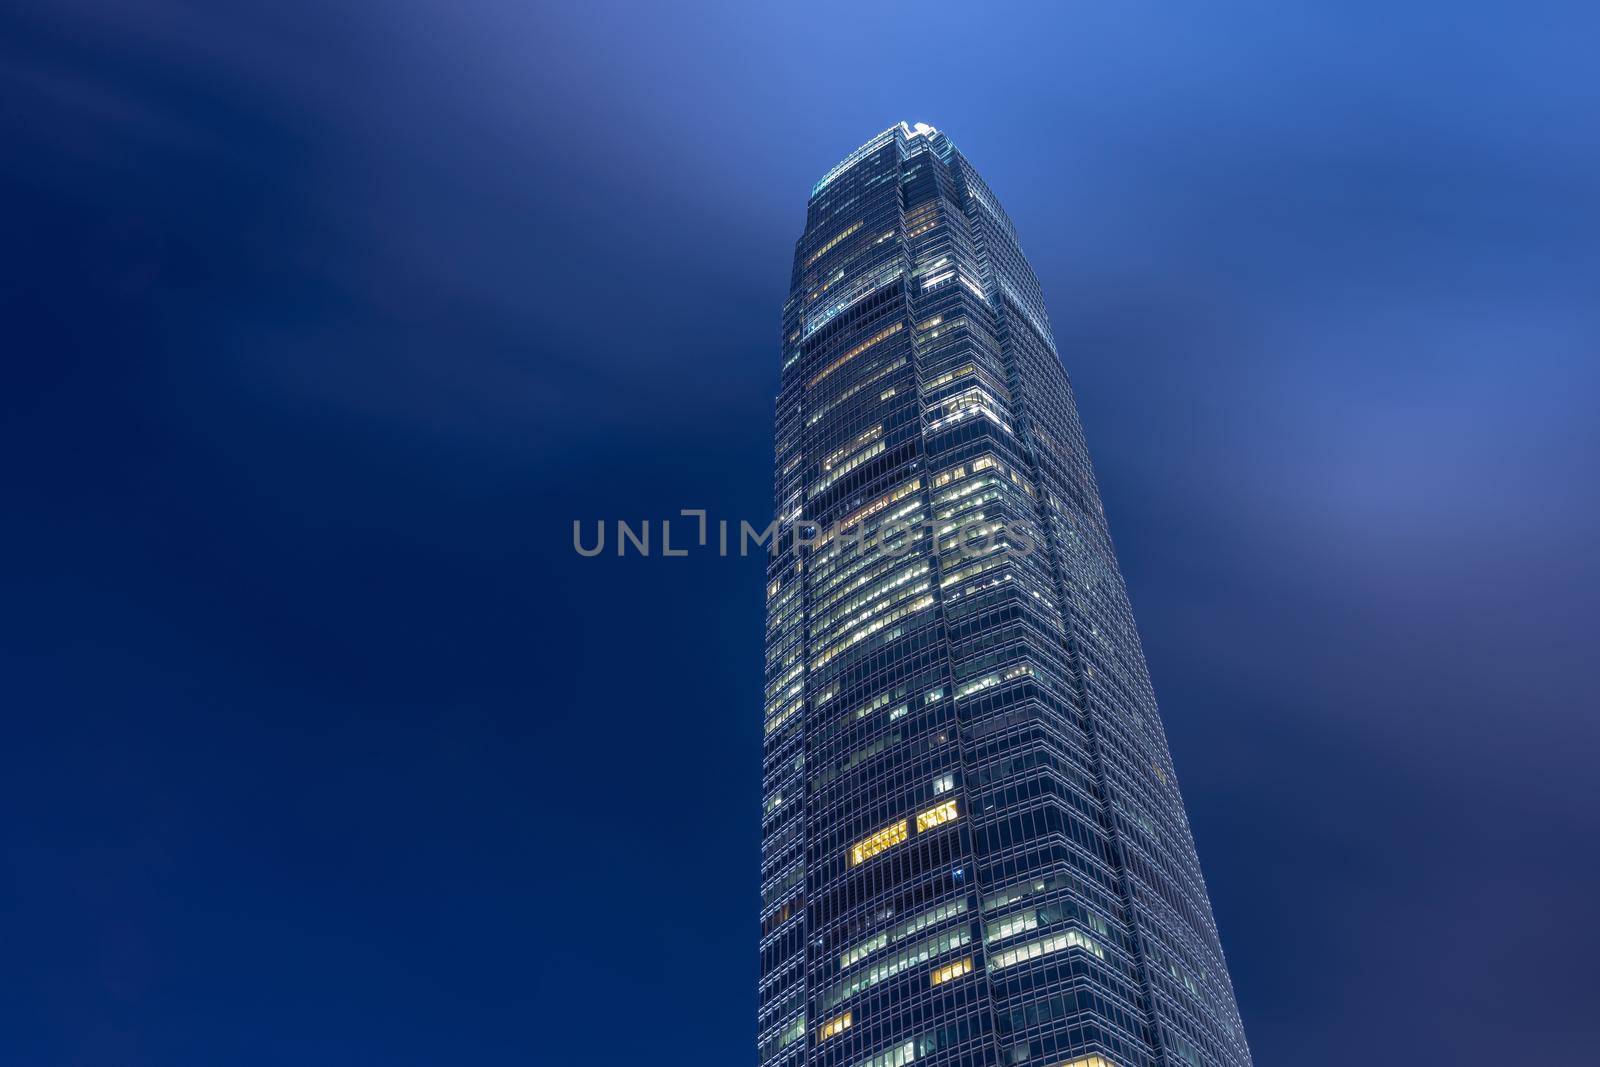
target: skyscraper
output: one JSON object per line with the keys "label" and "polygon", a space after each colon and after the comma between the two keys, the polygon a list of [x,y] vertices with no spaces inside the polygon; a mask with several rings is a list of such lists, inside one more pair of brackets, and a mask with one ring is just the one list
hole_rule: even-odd
{"label": "skyscraper", "polygon": [[930,126],[899,123],[852,152],[813,187],[784,312],[781,389],[776,404],[775,501],[781,528],[768,572],[758,1048],[761,1067],[898,1067],[908,1063],[1058,1067],[1247,1067],[1251,1061],[1151,685],[1105,520],[1070,383],[1056,353],[1041,290],[999,201],[948,138]]}

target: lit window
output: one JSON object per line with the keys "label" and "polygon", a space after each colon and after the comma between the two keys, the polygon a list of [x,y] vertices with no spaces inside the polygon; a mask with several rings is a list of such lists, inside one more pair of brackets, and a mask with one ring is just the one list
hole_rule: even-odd
{"label": "lit window", "polygon": [[915,478],[890,493],[858,509],[840,521],[838,525],[843,529],[850,529],[921,488],[921,478]]}
{"label": "lit window", "polygon": [[806,262],[807,268],[860,228],[861,223],[858,221],[826,242],[821,248],[814,252]]}
{"label": "lit window", "polygon": [[808,389],[814,387],[830,374],[885,339],[899,332],[904,326],[904,322],[896,322],[852,348],[834,360],[812,378],[807,384]]}
{"label": "lit window", "polygon": [[954,778],[953,774],[946,774],[936,779],[934,783],[934,792],[936,796],[953,790],[954,786]]}
{"label": "lit window", "polygon": [[1060,934],[1025,944],[990,957],[989,970],[995,971],[1060,951],[1075,948],[1083,948],[1102,960],[1105,956],[1104,950],[1095,942],[1075,930],[1070,930]]}
{"label": "lit window", "polygon": [[985,941],[989,944],[1006,939],[1021,933],[1037,929],[1043,923],[1047,924],[1059,920],[1059,913],[1053,909],[1045,909],[1042,917],[1040,909],[1030,908],[1020,912],[1014,913],[989,923],[985,926]]}
{"label": "lit window", "polygon": [[[832,659],[861,641],[871,637],[902,619],[931,607],[936,602],[932,594],[920,597],[867,625],[850,633],[849,637],[838,641],[811,661],[811,670],[816,671],[827,665]],[[903,631],[897,630],[887,636],[892,637]]]}
{"label": "lit window", "polygon": [[861,1062],[854,1067],[903,1067],[916,1059],[920,1040],[911,1040]]}
{"label": "lit window", "polygon": [[1089,1055],[1054,1065],[1054,1067],[1118,1067],[1114,1063],[1099,1055]]}
{"label": "lit window", "polygon": [[895,944],[951,917],[964,914],[967,909],[967,901],[963,898],[939,905],[908,920],[889,930],[878,933],[840,955],[840,968],[849,968],[859,961],[891,944]]}
{"label": "lit window", "polygon": [[906,840],[908,836],[908,821],[903,819],[898,822],[878,831],[851,847],[851,866],[857,865],[895,845]]}
{"label": "lit window", "polygon": [[845,979],[830,989],[822,998],[823,1011],[832,1010],[851,997],[883,981],[890,979],[914,966],[930,961],[935,957],[967,945],[972,939],[971,926],[964,925],[943,932],[911,946],[897,956],[885,959]]}
{"label": "lit window", "polygon": [[825,491],[841,478],[864,463],[885,451],[885,444],[880,441],[874,443],[853,455],[841,465],[812,486],[808,492],[808,497],[815,497]]}
{"label": "lit window", "polygon": [[930,984],[935,986],[969,973],[973,970],[973,960],[969,957],[940,967],[933,971],[930,976]]}
{"label": "lit window", "polygon": [[948,822],[954,821],[958,816],[955,800],[949,800],[920,813],[916,817],[917,832],[920,833]]}
{"label": "lit window", "polygon": [[829,471],[840,461],[859,449],[880,437],[883,430],[883,424],[878,424],[862,433],[846,445],[836,450],[824,459],[822,465],[822,471]]}
{"label": "lit window", "polygon": [[852,1013],[847,1012],[824,1023],[820,1032],[819,1040],[826,1040],[842,1032],[852,1025]]}

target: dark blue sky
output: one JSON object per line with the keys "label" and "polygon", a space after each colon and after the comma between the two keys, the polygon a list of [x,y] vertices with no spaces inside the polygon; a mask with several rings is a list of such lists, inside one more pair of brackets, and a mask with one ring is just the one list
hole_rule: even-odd
{"label": "dark blue sky", "polygon": [[903,6],[288,2],[252,5],[57,0],[0,15],[3,369],[0,385],[0,1062],[23,1066],[752,1063],[762,570],[754,560],[576,559],[572,518],[767,515],[779,313],[809,185],[837,159],[891,121],[927,121],[949,132],[1007,204],[1042,282],[1083,411],[1253,1048],[1261,1065],[1592,1063],[1600,1028],[1596,653],[1600,337],[1600,95],[1592,4],[1307,3]]}

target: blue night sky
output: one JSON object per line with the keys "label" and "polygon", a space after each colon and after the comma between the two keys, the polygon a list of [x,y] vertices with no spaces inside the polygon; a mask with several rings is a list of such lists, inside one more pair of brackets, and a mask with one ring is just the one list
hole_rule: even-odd
{"label": "blue night sky", "polygon": [[1600,15],[1585,3],[908,4],[310,3],[208,4],[55,0],[0,14],[0,303],[5,319],[0,406],[0,1062],[22,1066],[753,1064],[762,574],[758,560],[576,558],[573,518],[767,517],[780,310],[809,187],[836,160],[892,121],[926,121],[947,130],[1009,207],[1040,277],[1079,398],[1254,1052],[1265,1065],[1594,1063],[1600,1032],[1600,804],[1596,686],[1600,313]]}

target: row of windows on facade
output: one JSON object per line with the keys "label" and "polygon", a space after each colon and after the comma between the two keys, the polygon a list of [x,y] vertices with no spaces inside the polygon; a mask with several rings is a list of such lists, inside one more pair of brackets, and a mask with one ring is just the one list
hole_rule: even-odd
{"label": "row of windows on facade", "polygon": [[[912,702],[902,700],[887,708],[884,720],[874,727],[870,722],[859,724],[874,740],[838,756],[821,755],[824,766],[813,775],[810,789],[814,793],[840,773],[847,771],[888,750],[897,742],[914,735],[897,731],[884,732],[884,727],[890,727],[914,711]],[[992,672],[957,688],[957,697],[963,699],[1007,683],[1033,677],[1038,669],[1027,663],[1020,663],[1001,672]],[[883,692],[855,713],[859,717],[880,709],[903,695],[907,687],[903,685],[897,689]],[[924,706],[934,703],[945,695],[945,687],[939,686],[925,693],[920,703]],[[769,814],[784,802],[784,794],[769,795],[767,810]],[[827,753],[830,738],[820,735],[815,743],[820,752]],[[925,716],[915,722],[923,726],[936,724],[942,716],[929,719]],[[1097,807],[1085,807],[1085,812],[1098,820]],[[1087,791],[1093,788],[1084,776],[1080,781],[1080,787]],[[986,709],[997,707],[994,702],[987,699],[980,703]],[[902,758],[918,750],[908,749],[901,753]],[[837,722],[847,724],[848,716]],[[1026,768],[1016,767],[1018,772]]]}

